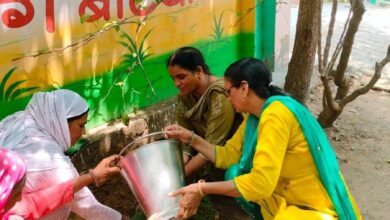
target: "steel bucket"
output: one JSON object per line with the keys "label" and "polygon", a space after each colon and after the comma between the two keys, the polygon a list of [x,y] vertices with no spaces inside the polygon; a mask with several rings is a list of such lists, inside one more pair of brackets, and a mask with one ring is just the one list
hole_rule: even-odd
{"label": "steel bucket", "polygon": [[[167,140],[162,140],[144,145],[136,150],[130,152],[119,161],[118,166],[121,167],[121,174],[126,180],[147,218],[152,219],[173,219],[179,210],[179,199],[168,196],[168,193],[185,186],[185,179],[181,148],[177,140],[171,139]],[[137,139],[125,147],[120,154],[134,143],[142,139],[155,135],[165,133],[163,132],[156,132]]]}

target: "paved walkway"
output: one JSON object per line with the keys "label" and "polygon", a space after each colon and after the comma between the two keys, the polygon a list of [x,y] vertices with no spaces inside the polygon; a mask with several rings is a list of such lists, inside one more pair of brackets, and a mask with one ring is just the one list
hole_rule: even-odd
{"label": "paved walkway", "polygon": [[[381,61],[386,55],[388,45],[390,44],[390,7],[376,6],[366,3],[366,11],[356,36],[347,71],[353,76],[360,78],[364,81],[369,79],[369,76],[373,76],[374,70],[375,62]],[[332,46],[335,46],[343,29],[349,10],[349,4],[339,4],[336,20],[333,40],[332,41]],[[381,79],[377,82],[376,87],[390,92],[390,63],[383,70]],[[325,4],[323,12],[323,29],[322,40],[325,41],[327,32],[327,28],[330,18],[331,8],[331,4]],[[298,8],[299,7],[295,6],[291,8],[291,30],[290,47],[292,50],[294,40]]]}

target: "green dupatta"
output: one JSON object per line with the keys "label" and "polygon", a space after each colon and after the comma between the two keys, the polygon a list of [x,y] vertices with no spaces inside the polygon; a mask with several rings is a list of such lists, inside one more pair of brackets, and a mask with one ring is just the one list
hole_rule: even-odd
{"label": "green dupatta", "polygon": [[[348,194],[348,191],[340,172],[335,154],[323,130],[317,121],[310,112],[310,111],[295,100],[288,96],[273,96],[268,98],[263,107],[260,114],[273,102],[278,101],[285,105],[294,115],[298,121],[300,125],[307,142],[318,172],[320,179],[330,198],[334,206],[340,220],[355,220],[358,218],[353,208],[351,200]],[[256,117],[250,114],[245,130],[244,143],[242,152],[242,156],[238,164],[231,165],[225,174],[225,179],[230,180],[237,176],[245,173],[249,173],[253,165],[253,160],[257,139],[258,132],[257,130],[259,118],[256,125]],[[240,203],[245,202],[244,206],[250,207],[251,203],[249,203],[242,198],[239,199]]]}
{"label": "green dupatta", "polygon": [[[230,166],[225,173],[225,180],[232,180],[236,177],[246,173],[249,173],[253,166],[253,159],[257,142],[258,127],[259,119],[253,115],[251,113],[248,117],[244,133],[244,140],[242,154],[239,162]],[[243,209],[252,219],[259,220],[263,220],[260,210],[260,206],[256,203],[247,201],[241,196],[236,199]]]}

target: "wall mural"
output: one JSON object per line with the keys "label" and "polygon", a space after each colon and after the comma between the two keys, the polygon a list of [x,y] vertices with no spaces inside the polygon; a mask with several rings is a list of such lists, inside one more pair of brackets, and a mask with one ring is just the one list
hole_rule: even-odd
{"label": "wall mural", "polygon": [[204,54],[213,74],[221,76],[227,65],[241,57],[254,55],[255,8],[258,1],[224,0],[78,0],[71,1],[36,0],[0,0],[0,54],[0,119],[16,111],[24,109],[33,92],[64,88],[76,91],[88,101],[91,110],[88,126],[92,127],[174,96],[177,91],[165,67],[167,57],[178,47],[191,45],[200,49]]}

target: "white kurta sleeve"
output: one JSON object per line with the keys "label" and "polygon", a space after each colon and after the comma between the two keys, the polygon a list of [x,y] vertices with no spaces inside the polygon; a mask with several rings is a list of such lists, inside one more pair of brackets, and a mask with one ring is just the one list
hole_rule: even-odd
{"label": "white kurta sleeve", "polygon": [[[70,211],[72,211],[81,217],[87,220],[104,220],[108,219],[113,220],[120,220],[122,215],[117,211],[98,202],[90,190],[86,187],[85,187],[74,195],[74,199],[69,203],[62,207],[50,213],[41,219],[48,220],[64,220],[68,218]],[[30,172],[27,175],[26,188],[31,191],[39,190],[40,189],[45,188],[54,184],[59,184],[79,176],[79,174],[72,163],[69,162],[68,166],[44,171]]]}
{"label": "white kurta sleeve", "polygon": [[[68,207],[75,213],[81,217],[87,220],[106,220],[108,219],[113,220],[121,220],[121,214],[117,211],[113,209],[98,202],[90,190],[86,186],[84,188],[75,194],[73,201],[66,205]],[[80,176],[72,163],[67,172],[72,172],[73,177]]]}

